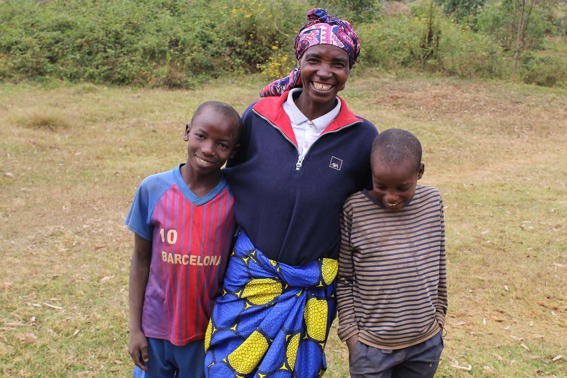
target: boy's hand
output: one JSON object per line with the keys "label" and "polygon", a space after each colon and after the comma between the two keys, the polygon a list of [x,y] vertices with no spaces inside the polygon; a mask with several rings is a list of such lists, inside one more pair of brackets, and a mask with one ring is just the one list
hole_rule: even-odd
{"label": "boy's hand", "polygon": [[358,341],[358,335],[354,335],[347,339],[346,342],[347,346],[349,350],[349,352],[352,351]]}
{"label": "boy's hand", "polygon": [[134,332],[130,332],[129,343],[128,351],[134,363],[143,370],[147,370],[146,364],[149,360],[148,351],[148,344],[147,339],[142,331],[139,330]]}

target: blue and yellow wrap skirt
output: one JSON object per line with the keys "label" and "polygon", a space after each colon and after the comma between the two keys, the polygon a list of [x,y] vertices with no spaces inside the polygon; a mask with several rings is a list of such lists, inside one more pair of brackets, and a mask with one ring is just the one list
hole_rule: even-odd
{"label": "blue and yellow wrap skirt", "polygon": [[205,377],[298,377],[303,378],[320,377],[327,368],[324,349],[330,327],[336,313],[335,292],[335,280],[338,269],[337,260],[326,258],[316,260],[305,266],[291,266],[269,259],[259,250],[255,248],[245,233],[240,232],[228,264],[221,296],[217,298],[205,337]]}

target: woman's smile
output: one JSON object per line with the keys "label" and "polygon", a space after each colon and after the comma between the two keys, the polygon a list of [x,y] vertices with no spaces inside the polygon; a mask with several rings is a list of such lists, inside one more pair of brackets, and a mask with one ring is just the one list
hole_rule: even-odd
{"label": "woman's smile", "polygon": [[333,86],[330,84],[323,83],[319,82],[312,82],[313,87],[317,90],[322,91],[326,91],[330,90]]}

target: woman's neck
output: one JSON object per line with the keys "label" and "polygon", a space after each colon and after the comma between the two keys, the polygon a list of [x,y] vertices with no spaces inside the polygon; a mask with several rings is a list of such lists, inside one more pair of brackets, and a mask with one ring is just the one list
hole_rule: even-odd
{"label": "woman's neck", "polygon": [[336,105],[337,98],[327,103],[321,103],[315,102],[308,100],[301,94],[296,98],[294,98],[294,101],[299,110],[310,120],[318,118],[326,114],[332,110]]}

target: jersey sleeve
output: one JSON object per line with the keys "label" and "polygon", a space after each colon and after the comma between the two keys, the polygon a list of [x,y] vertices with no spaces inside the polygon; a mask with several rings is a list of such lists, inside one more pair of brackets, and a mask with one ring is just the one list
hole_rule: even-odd
{"label": "jersey sleeve", "polygon": [[144,179],[138,188],[129,212],[124,222],[128,228],[146,240],[152,240],[153,226],[151,222],[152,213],[159,199],[168,188],[173,184],[174,178],[174,170],[149,176]]}
{"label": "jersey sleeve", "polygon": [[125,224],[128,228],[130,230],[147,240],[152,240],[152,227],[150,223],[150,197],[147,188],[147,180],[144,180],[138,188],[129,212],[125,220]]}

